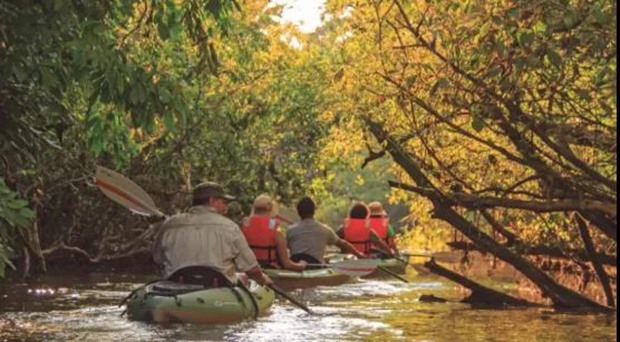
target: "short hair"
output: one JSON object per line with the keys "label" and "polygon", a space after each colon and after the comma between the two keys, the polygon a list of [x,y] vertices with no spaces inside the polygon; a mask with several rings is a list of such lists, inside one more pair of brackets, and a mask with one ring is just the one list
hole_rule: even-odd
{"label": "short hair", "polygon": [[358,202],[352,206],[349,212],[349,218],[358,219],[364,219],[368,218],[369,214],[369,210],[367,206],[363,203],[362,202]]}
{"label": "short hair", "polygon": [[201,198],[193,198],[192,201],[192,207],[197,206],[203,206],[209,204],[210,200],[213,197],[203,197]]}
{"label": "short hair", "polygon": [[276,206],[274,202],[270,196],[264,194],[260,195],[254,200],[252,210],[252,214],[276,214]]}
{"label": "short hair", "polygon": [[304,197],[298,202],[297,207],[297,212],[301,219],[305,219],[313,217],[315,213],[315,204],[313,200],[309,197]]}

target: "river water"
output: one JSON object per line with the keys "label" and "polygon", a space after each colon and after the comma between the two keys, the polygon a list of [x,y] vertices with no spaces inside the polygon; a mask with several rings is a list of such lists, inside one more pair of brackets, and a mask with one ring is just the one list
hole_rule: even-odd
{"label": "river water", "polygon": [[0,285],[0,341],[40,340],[51,341],[327,341],[552,341],[615,341],[617,328],[615,315],[577,314],[562,314],[540,309],[518,309],[502,310],[474,309],[468,305],[455,302],[441,303],[425,303],[418,300],[421,294],[432,294],[457,301],[463,294],[457,287],[438,278],[409,275],[410,284],[387,279],[362,281],[335,287],[323,287],[292,292],[320,315],[311,316],[279,298],[268,315],[236,324],[215,326],[196,326],[177,324],[164,326],[130,321],[120,315],[124,310],[117,305],[127,293],[152,277],[129,274],[108,274],[94,273],[87,276],[60,276],[40,278],[35,285]]}

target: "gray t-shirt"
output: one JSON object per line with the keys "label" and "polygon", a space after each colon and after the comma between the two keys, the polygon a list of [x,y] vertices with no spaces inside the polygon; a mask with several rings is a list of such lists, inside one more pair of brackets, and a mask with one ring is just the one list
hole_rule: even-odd
{"label": "gray t-shirt", "polygon": [[235,271],[245,272],[258,265],[255,257],[240,229],[234,222],[217,213],[211,208],[200,206],[191,208],[188,213],[172,216],[164,222],[159,235],[155,242],[153,254],[154,260],[164,266],[164,276],[168,277],[181,268],[192,266],[209,266],[222,273],[232,282],[236,282]]}
{"label": "gray t-shirt", "polygon": [[334,231],[325,225],[312,219],[305,219],[288,228],[286,231],[287,244],[290,251],[291,255],[300,254],[308,254],[323,263],[323,258],[327,246],[335,244],[340,240]]}

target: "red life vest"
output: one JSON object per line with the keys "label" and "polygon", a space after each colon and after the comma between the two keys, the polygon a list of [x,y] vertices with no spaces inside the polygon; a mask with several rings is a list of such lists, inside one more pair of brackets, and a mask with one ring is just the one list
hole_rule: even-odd
{"label": "red life vest", "polygon": [[346,218],[344,224],[344,228],[343,235],[344,239],[350,243],[361,253],[365,254],[369,254],[371,249],[371,240],[370,225],[368,219],[358,219]]}
{"label": "red life vest", "polygon": [[383,239],[390,248],[395,248],[393,238],[388,236],[389,230],[389,218],[383,217],[372,217],[368,220],[370,220],[370,226],[381,239]]}
{"label": "red life vest", "polygon": [[264,216],[251,216],[250,218],[243,221],[242,227],[242,231],[250,247],[253,251],[259,263],[276,267],[279,265],[278,261],[276,237],[277,229],[279,223],[277,219]]}

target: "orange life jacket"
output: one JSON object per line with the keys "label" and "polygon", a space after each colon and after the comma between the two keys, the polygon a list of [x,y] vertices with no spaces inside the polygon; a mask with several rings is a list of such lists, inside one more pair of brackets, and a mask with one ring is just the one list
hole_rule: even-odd
{"label": "orange life jacket", "polygon": [[370,225],[368,219],[360,219],[346,218],[344,224],[344,228],[343,235],[344,239],[350,243],[361,253],[365,254],[369,254],[371,249],[371,240]]}
{"label": "orange life jacket", "polygon": [[248,219],[244,220],[242,226],[242,231],[250,247],[253,251],[259,263],[275,267],[279,265],[278,261],[276,237],[277,229],[279,223],[277,219],[264,216],[252,216]]}
{"label": "orange life jacket", "polygon": [[389,218],[383,217],[370,217],[370,226],[373,231],[382,239],[383,239],[390,248],[395,248],[393,238],[388,236],[389,230]]}

